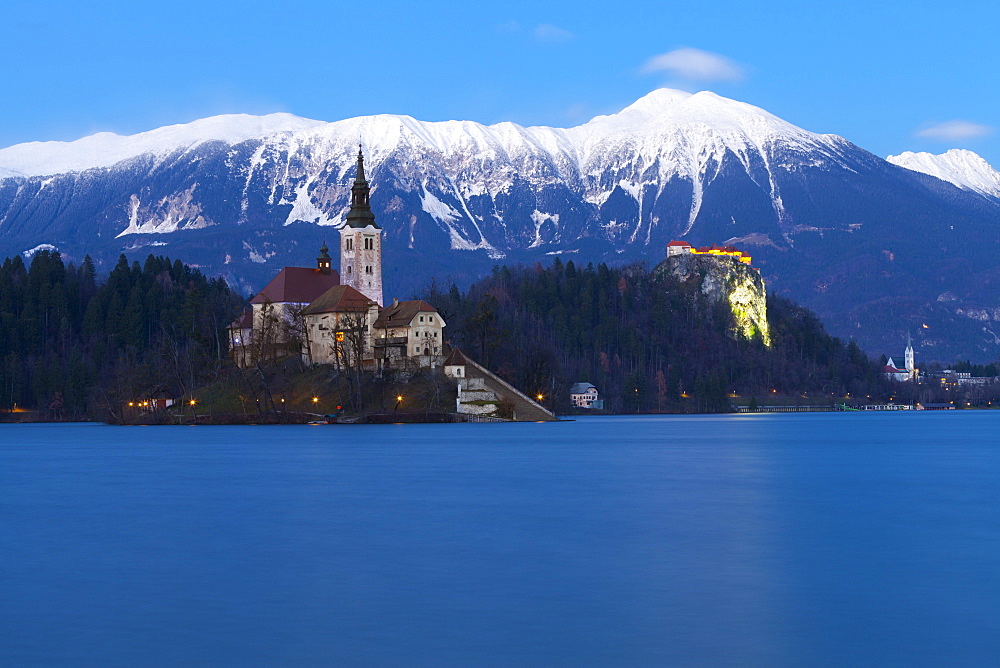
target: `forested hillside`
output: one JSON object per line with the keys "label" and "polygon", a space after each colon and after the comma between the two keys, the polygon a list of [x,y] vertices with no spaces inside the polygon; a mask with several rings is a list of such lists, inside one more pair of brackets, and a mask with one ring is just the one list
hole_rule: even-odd
{"label": "forested hillside", "polygon": [[[720,411],[729,409],[731,393],[761,398],[775,394],[887,396],[892,388],[858,347],[828,336],[816,316],[783,298],[767,298],[772,347],[757,339],[732,338],[733,317],[726,303],[705,298],[695,281],[682,283],[664,273],[654,276],[641,264],[613,270],[602,264],[583,268],[556,260],[551,267],[498,268],[463,294],[455,287],[431,286],[422,297],[439,309],[448,324],[446,338],[526,392],[543,394],[556,410],[566,410],[569,385],[580,380],[597,384],[611,411]],[[19,256],[3,261],[0,276],[0,409],[35,408],[43,419],[111,417],[122,405],[162,386],[178,396],[222,377],[219,373],[228,363],[224,330],[244,302],[222,279],[211,279],[180,262],[150,255],[142,266],[123,257],[103,282],[88,257],[79,266],[65,265],[57,252],[39,251],[27,268]]]}
{"label": "forested hillside", "polygon": [[555,397],[557,411],[567,409],[569,385],[579,381],[595,383],[611,411],[728,411],[730,393],[761,398],[775,394],[887,396],[891,388],[876,365],[857,346],[828,335],[815,314],[781,297],[767,297],[772,346],[767,348],[759,339],[732,339],[733,317],[726,303],[708,301],[693,283],[683,284],[666,275],[654,277],[642,264],[612,269],[603,264],[581,269],[557,259],[551,267],[498,268],[463,294],[455,287],[431,286],[422,297],[438,307],[447,323],[446,338],[526,391]]}
{"label": "forested hillside", "polygon": [[72,419],[105,414],[161,384],[181,393],[210,379],[227,355],[227,344],[222,333],[244,301],[220,279],[210,279],[180,262],[150,255],[142,266],[121,256],[105,282],[99,281],[89,256],[79,266],[65,265],[56,251],[35,252],[27,268],[19,255],[5,260],[0,268],[0,407],[7,410],[17,407],[38,409],[43,418]]}

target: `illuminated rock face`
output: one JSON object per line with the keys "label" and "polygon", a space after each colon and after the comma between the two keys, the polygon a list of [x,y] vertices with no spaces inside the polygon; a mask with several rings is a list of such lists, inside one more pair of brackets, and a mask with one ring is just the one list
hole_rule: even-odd
{"label": "illuminated rock face", "polygon": [[758,271],[734,258],[684,254],[668,258],[653,270],[654,275],[670,275],[685,284],[691,285],[711,302],[726,302],[733,316],[733,335],[750,339],[759,338],[767,347],[771,344],[766,312],[766,287]]}

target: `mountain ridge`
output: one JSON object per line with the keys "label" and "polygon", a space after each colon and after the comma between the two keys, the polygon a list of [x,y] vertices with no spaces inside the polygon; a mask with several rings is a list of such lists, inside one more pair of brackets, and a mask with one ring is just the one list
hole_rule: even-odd
{"label": "mountain ridge", "polygon": [[891,155],[886,158],[888,162],[941,179],[964,189],[973,191],[991,197],[1000,198],[1000,173],[996,170],[984,159],[973,151],[965,149],[952,149],[937,155],[925,152],[904,152],[898,155]]}
{"label": "mountain ridge", "polygon": [[[112,164],[58,174],[0,178],[0,253],[20,252],[48,243],[77,260],[89,252],[101,266],[113,265],[118,253],[170,253],[253,293],[283,265],[309,264],[323,240],[333,237],[346,212],[359,139],[366,153],[373,208],[385,234],[387,289],[406,296],[434,277],[469,284],[496,263],[535,263],[559,255],[585,262],[660,262],[666,242],[680,237],[694,244],[738,243],[750,251],[770,287],[818,311],[835,334],[854,337],[870,350],[880,350],[926,320],[943,326],[919,329],[928,350],[973,350],[972,357],[1000,352],[1000,303],[985,286],[1000,284],[1000,265],[989,244],[1000,241],[1000,202],[935,177],[893,164],[836,135],[811,133],[754,106],[708,92],[688,93],[660,88],[620,111],[571,128],[525,127],[506,122],[487,126],[469,121],[422,122],[405,115],[379,115],[325,122],[285,115],[212,117],[196,127],[178,126],[124,138],[98,136],[113,148],[89,151],[103,161],[152,146]],[[0,149],[0,170],[30,166],[25,156]],[[82,147],[59,145],[72,158]],[[260,126],[269,132],[248,138]],[[954,300],[936,301],[947,292]]]}

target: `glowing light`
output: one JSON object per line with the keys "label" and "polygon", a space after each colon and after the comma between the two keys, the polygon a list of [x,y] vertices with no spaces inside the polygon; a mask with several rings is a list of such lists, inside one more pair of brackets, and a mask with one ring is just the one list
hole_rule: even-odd
{"label": "glowing light", "polygon": [[397,402],[401,402],[403,400],[403,396],[401,395],[397,395],[396,398]]}
{"label": "glowing light", "polygon": [[195,399],[191,399],[189,402],[189,403],[191,406],[195,406],[196,405],[196,401]]}
{"label": "glowing light", "polygon": [[544,396],[541,394],[537,394],[536,396],[536,400],[540,402],[544,399]]}
{"label": "glowing light", "polygon": [[313,397],[312,400],[313,404],[318,403],[319,399],[318,397]]}

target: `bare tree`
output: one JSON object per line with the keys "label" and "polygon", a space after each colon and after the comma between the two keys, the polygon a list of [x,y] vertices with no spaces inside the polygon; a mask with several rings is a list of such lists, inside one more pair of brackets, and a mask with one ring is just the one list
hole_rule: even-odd
{"label": "bare tree", "polygon": [[363,410],[362,405],[361,380],[363,364],[369,344],[369,310],[366,308],[350,310],[339,314],[338,340],[343,334],[343,341],[338,344],[338,357],[342,358],[345,369],[349,371],[353,384],[352,388],[356,407],[359,412]]}

